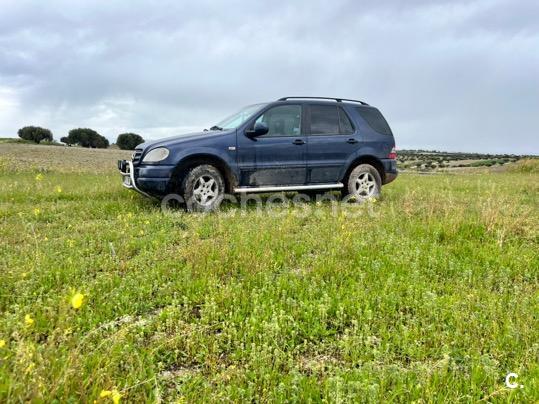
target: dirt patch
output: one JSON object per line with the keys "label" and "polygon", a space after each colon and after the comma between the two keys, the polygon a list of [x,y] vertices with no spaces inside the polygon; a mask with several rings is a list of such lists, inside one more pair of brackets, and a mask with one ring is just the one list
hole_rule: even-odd
{"label": "dirt patch", "polygon": [[115,149],[92,149],[77,147],[55,146],[23,144],[3,143],[0,146],[0,167],[13,171],[23,171],[30,170],[45,171],[54,170],[64,172],[102,172],[113,171],[117,169],[117,159],[129,159],[132,153],[131,151]]}

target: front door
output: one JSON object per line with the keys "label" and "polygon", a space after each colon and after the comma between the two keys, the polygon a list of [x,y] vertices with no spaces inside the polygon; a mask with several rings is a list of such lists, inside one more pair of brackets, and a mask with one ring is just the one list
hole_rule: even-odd
{"label": "front door", "polygon": [[268,126],[269,130],[267,134],[254,138],[249,138],[241,134],[242,138],[238,140],[238,159],[240,170],[240,182],[242,186],[271,186],[304,185],[306,180],[306,164],[307,140],[302,128],[302,106],[298,104],[287,104],[272,107],[262,113],[254,122],[263,122]]}
{"label": "front door", "polygon": [[360,144],[359,137],[350,120],[343,108],[337,105],[319,104],[313,104],[309,106],[310,125],[308,143],[308,158],[307,156],[308,181],[310,184],[323,183],[335,183],[340,180],[339,176],[345,163],[352,154],[358,150]]}

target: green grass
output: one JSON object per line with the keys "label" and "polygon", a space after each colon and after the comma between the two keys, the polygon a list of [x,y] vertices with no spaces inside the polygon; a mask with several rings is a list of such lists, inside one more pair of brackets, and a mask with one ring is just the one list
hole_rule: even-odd
{"label": "green grass", "polygon": [[[531,402],[539,400],[539,255],[539,174],[511,173],[451,175],[403,175],[385,189],[381,200],[334,213],[330,204],[277,209],[278,216],[232,207],[219,214],[162,213],[156,204],[122,188],[119,177],[111,170],[99,173],[50,168],[38,176],[37,168],[12,168],[10,160],[0,164],[0,341],[0,401],[112,402],[110,397],[99,399],[100,391],[118,389],[124,401],[329,401],[333,402],[382,401],[468,402],[473,401]],[[509,390],[503,384],[508,372],[516,372],[524,389]],[[76,291],[85,295],[82,307],[75,311],[69,301]],[[28,313],[35,323],[24,323]],[[300,215],[306,207],[310,215]]]}
{"label": "green grass", "polygon": [[63,144],[53,140],[52,141],[44,140],[39,143],[38,144],[30,140],[26,140],[19,138],[1,138],[0,136],[0,144],[22,144],[33,145],[60,146],[64,146]]}
{"label": "green grass", "polygon": [[0,144],[35,144],[34,142],[27,140],[26,140],[19,138],[1,138],[0,136]]}

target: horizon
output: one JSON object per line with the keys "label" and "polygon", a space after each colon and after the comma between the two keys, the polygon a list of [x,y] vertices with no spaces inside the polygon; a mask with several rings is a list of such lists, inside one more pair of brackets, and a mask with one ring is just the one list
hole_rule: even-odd
{"label": "horizon", "polygon": [[[518,154],[506,152],[502,153],[491,153],[479,151],[467,150],[463,150],[459,151],[455,150],[448,150],[431,148],[419,147],[401,147],[396,146],[397,154],[400,152],[413,152],[436,153],[459,154],[468,154],[491,155],[503,155],[524,157],[539,158],[539,154]],[[109,140],[110,145],[106,148],[111,148],[111,146],[116,146],[117,135],[112,141],[109,137],[104,136]],[[0,137],[0,140],[5,139],[20,140],[20,137]],[[84,147],[76,145],[72,145],[69,147],[79,147],[85,149],[93,149],[89,147]],[[55,142],[62,143],[59,139],[63,136],[57,137],[59,138],[54,137],[53,140]],[[144,142],[151,141],[161,140],[159,139],[148,139],[144,138]],[[33,142],[28,144],[33,145]],[[134,133],[133,131],[128,133]],[[123,133],[119,133],[118,136],[121,134]]]}

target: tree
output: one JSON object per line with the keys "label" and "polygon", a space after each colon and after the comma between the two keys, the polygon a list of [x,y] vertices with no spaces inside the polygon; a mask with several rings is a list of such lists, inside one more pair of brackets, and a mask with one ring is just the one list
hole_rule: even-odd
{"label": "tree", "polygon": [[21,139],[32,141],[36,143],[40,143],[43,140],[53,141],[53,137],[52,132],[48,129],[39,127],[31,126],[27,126],[18,130],[18,135]]}
{"label": "tree", "polygon": [[66,140],[68,144],[78,144],[79,146],[91,148],[106,148],[109,146],[109,142],[106,138],[95,131],[91,129],[87,128],[77,128],[69,131],[69,134]]}
{"label": "tree", "polygon": [[140,135],[133,133],[124,133],[119,135],[116,141],[116,143],[120,149],[125,150],[134,150],[136,146],[144,142],[144,140]]}

